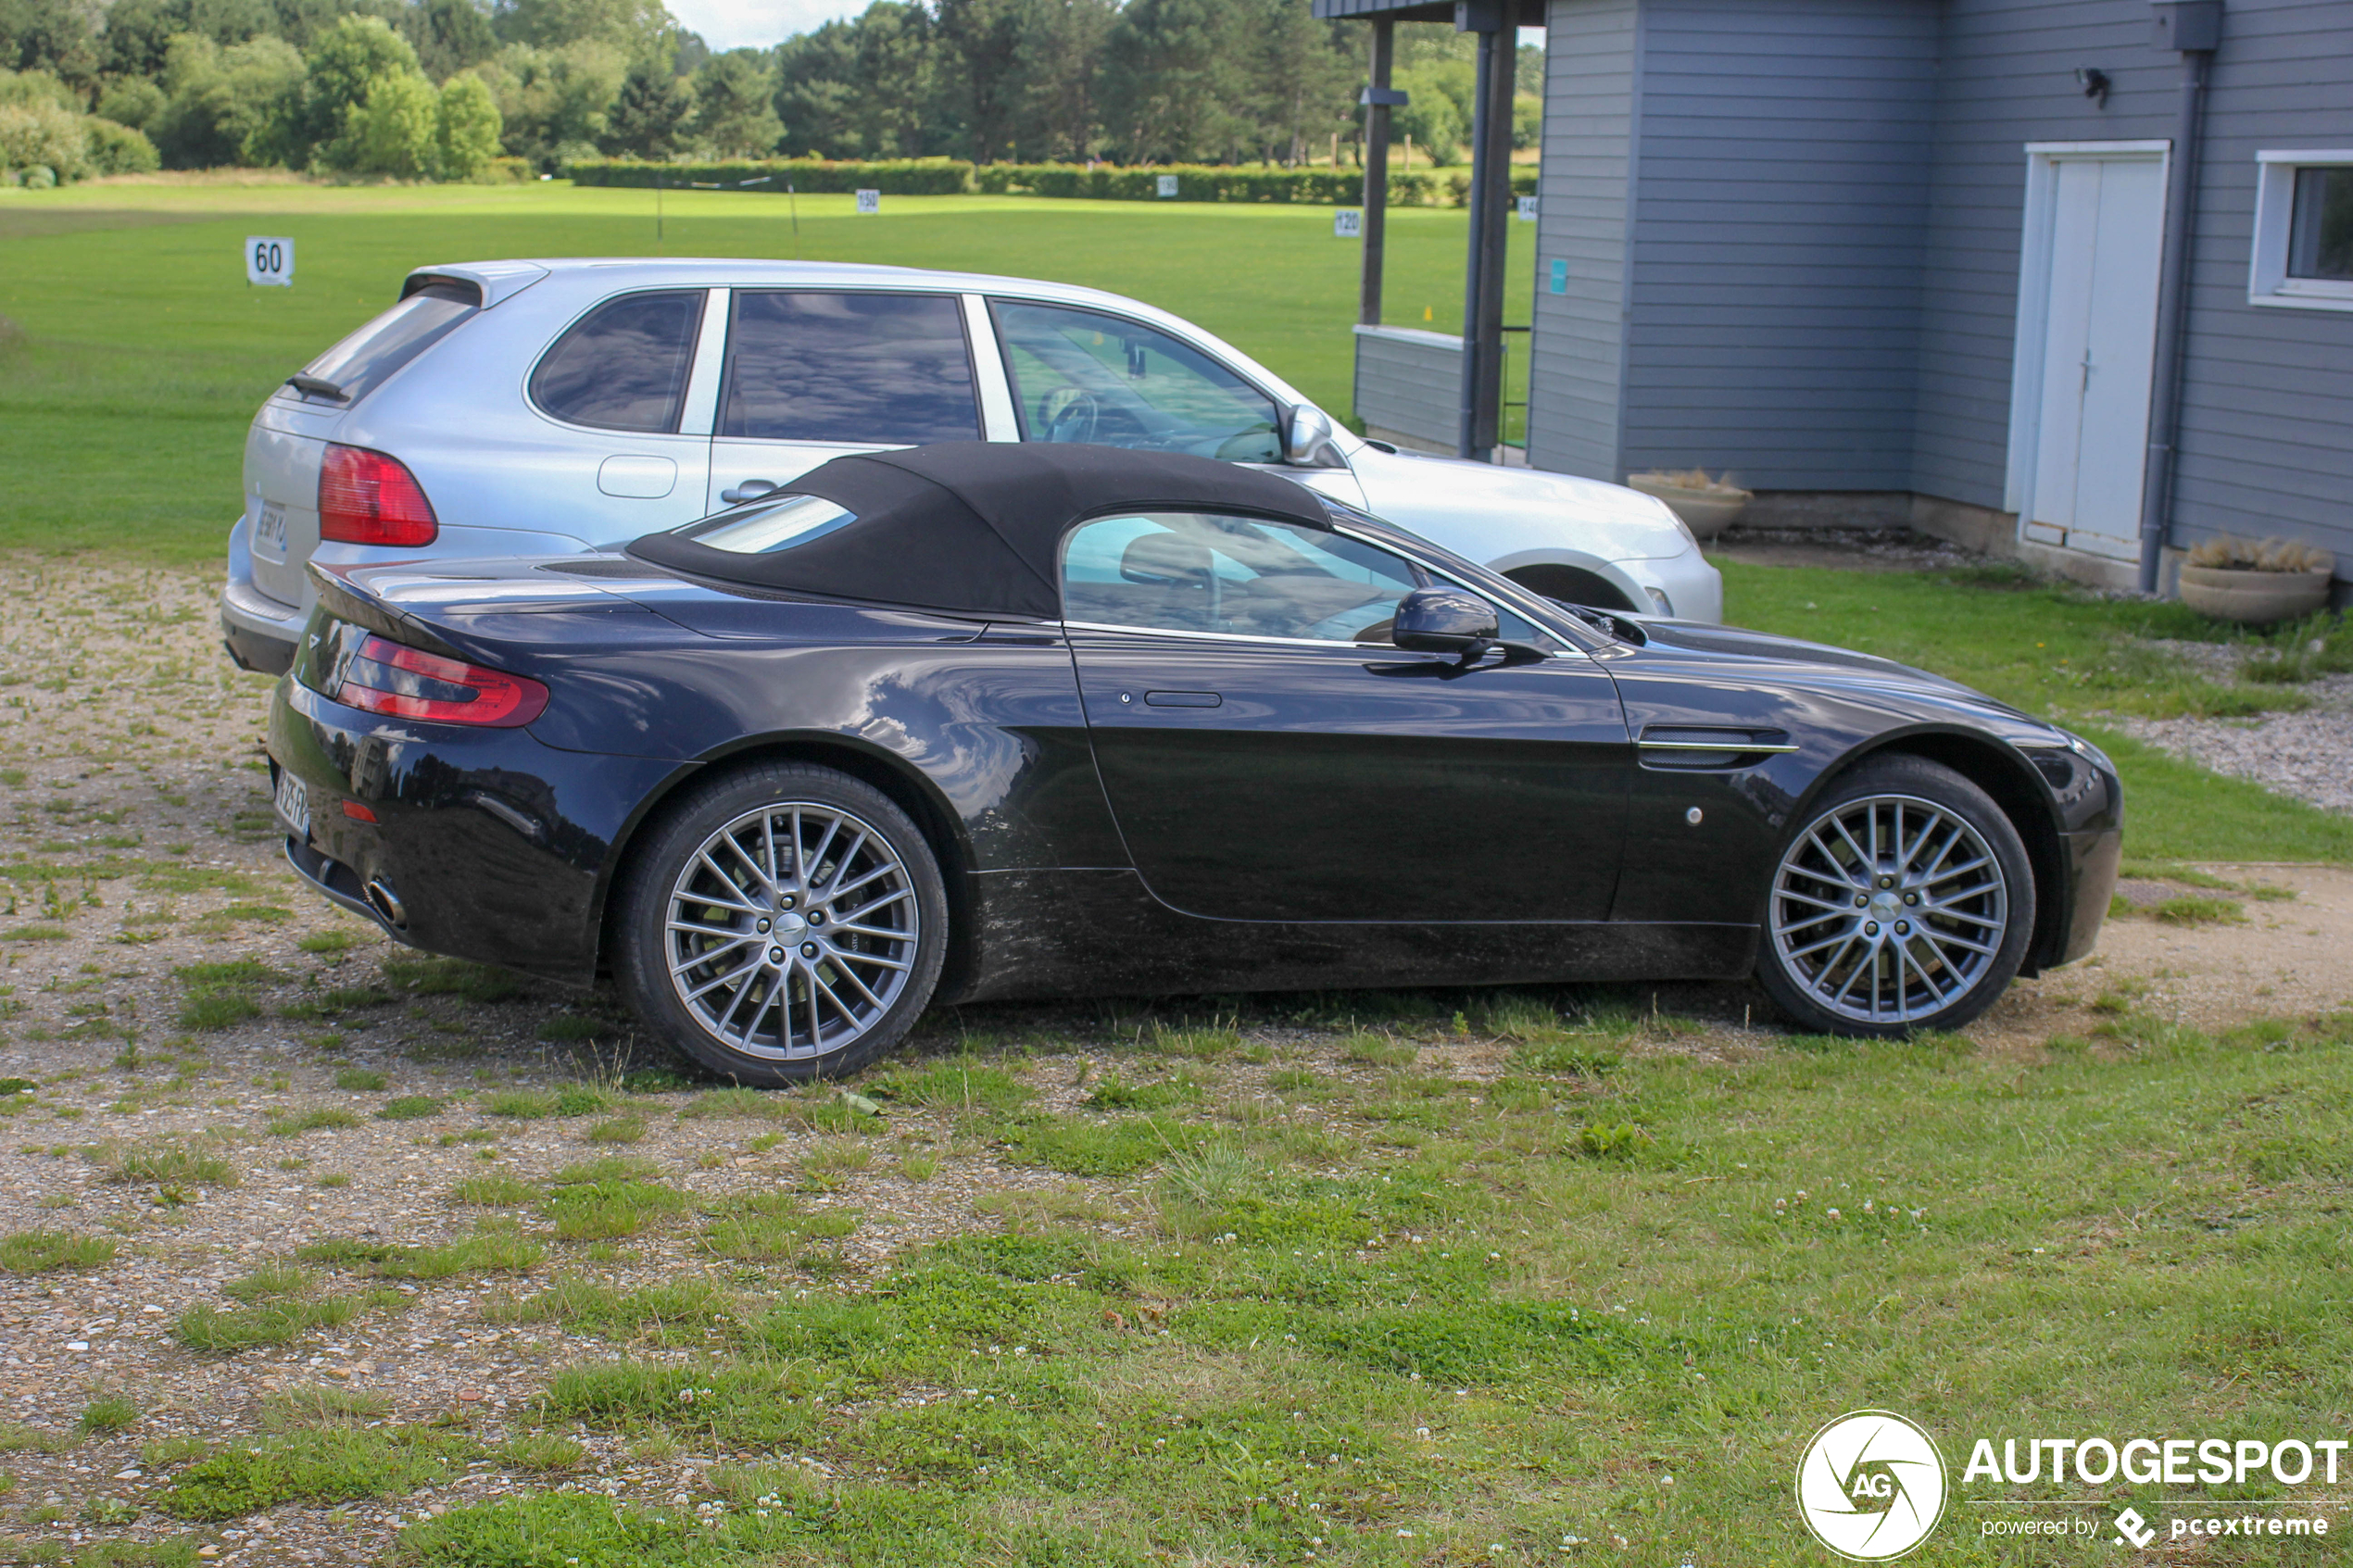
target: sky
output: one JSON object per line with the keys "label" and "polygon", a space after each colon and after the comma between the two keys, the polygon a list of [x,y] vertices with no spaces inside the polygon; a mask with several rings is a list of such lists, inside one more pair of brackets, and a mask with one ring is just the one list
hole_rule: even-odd
{"label": "sky", "polygon": [[[868,0],[668,0],[668,8],[684,25],[700,34],[714,51],[743,46],[767,47],[828,21],[862,13]],[[1520,30],[1520,43],[1541,44],[1545,37],[1541,28]]]}
{"label": "sky", "polygon": [[865,8],[866,0],[668,0],[668,8],[684,25],[700,34],[713,49],[772,45],[789,36],[811,30],[827,21],[858,14]]}

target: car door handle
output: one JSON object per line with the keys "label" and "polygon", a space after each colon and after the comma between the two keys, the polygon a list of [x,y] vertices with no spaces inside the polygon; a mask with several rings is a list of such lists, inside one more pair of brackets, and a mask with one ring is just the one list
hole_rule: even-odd
{"label": "car door handle", "polygon": [[729,504],[739,504],[759,499],[780,489],[779,484],[761,479],[749,479],[720,492],[720,499]]}
{"label": "car door handle", "polygon": [[1144,693],[1144,700],[1147,705],[1164,707],[1212,709],[1222,706],[1222,696],[1217,693],[1206,691],[1160,690]]}

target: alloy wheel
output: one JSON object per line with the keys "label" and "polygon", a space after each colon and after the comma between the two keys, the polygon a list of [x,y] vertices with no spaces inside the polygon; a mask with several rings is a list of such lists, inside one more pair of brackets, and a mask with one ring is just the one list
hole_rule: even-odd
{"label": "alloy wheel", "polygon": [[1835,805],[1797,835],[1777,870],[1770,900],[1769,936],[1783,973],[1821,1009],[1856,1022],[1896,1024],[1930,1020],[1965,998],[1994,968],[2007,929],[2012,903],[2000,861],[1982,834],[1952,810],[1919,797],[1889,794],[1862,797]]}
{"label": "alloy wheel", "polygon": [[664,944],[670,980],[679,1000],[711,1036],[734,1050],[774,1060],[832,1056],[859,1039],[886,1016],[908,982],[924,935],[913,881],[900,853],[880,831],[847,810],[812,802],[781,802],[738,816],[704,840],[678,874],[668,899]]}

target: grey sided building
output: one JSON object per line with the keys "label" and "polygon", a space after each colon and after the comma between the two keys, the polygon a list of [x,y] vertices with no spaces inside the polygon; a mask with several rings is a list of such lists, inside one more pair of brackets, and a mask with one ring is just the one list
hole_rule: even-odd
{"label": "grey sided building", "polygon": [[[2284,535],[2332,549],[2353,577],[2353,4],[2346,0],[1542,0],[1548,61],[1527,452],[1531,466],[1614,480],[1655,468],[1725,470],[1759,494],[1756,521],[1885,520],[2020,556],[2086,580],[2130,587],[2205,537]],[[1329,14],[1411,14],[1376,0],[1318,0]]]}

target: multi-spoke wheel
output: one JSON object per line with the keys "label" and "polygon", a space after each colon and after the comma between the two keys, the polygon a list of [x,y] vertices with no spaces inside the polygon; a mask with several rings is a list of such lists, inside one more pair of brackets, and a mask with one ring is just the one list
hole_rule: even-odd
{"label": "multi-spoke wheel", "polygon": [[1957,772],[1918,758],[1894,757],[1869,762],[1832,789],[1785,846],[1768,894],[1760,978],[1780,1005],[1807,1026],[1832,1033],[1888,1035],[1957,1026],[1991,1006],[2016,973],[2034,922],[2034,893],[2025,852],[2015,828],[1993,799]]}
{"label": "multi-spoke wheel", "polygon": [[698,790],[665,820],[633,859],[616,967],[639,1013],[685,1050],[724,1074],[748,1084],[776,1084],[851,1070],[896,1044],[928,999],[939,972],[945,939],[946,903],[935,860],[916,827],[894,803],[866,784],[826,769],[772,763],[732,772]]}

